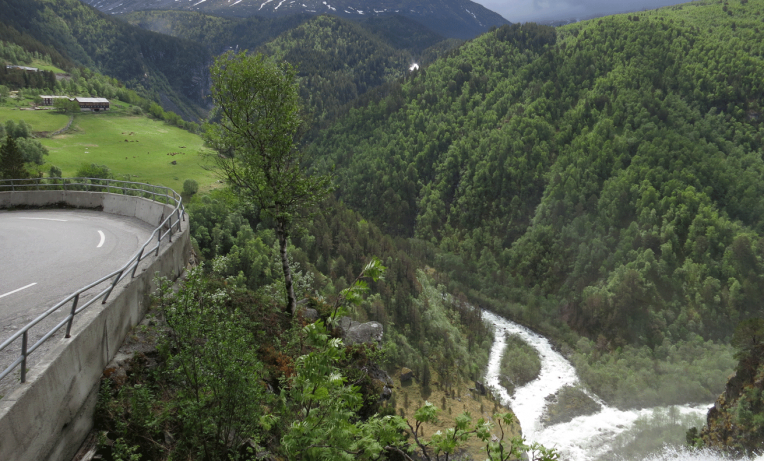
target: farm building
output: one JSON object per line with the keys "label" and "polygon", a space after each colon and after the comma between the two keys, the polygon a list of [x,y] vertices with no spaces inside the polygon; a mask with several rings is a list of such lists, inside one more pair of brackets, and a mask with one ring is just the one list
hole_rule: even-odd
{"label": "farm building", "polygon": [[40,95],[39,97],[42,101],[42,105],[47,106],[52,106],[54,103],[56,99],[67,99],[71,100],[71,98],[67,96],[45,95]]}
{"label": "farm building", "polygon": [[104,98],[91,98],[77,97],[73,99],[78,102],[78,103],[82,111],[88,111],[86,110],[94,111],[109,110],[109,100]]}

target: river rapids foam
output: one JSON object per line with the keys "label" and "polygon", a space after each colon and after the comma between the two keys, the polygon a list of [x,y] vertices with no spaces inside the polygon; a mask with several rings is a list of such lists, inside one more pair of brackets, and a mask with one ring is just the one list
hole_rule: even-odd
{"label": "river rapids foam", "polygon": [[[609,406],[594,394],[587,392],[590,397],[602,405],[601,411],[595,414],[577,417],[569,422],[545,427],[541,422],[547,396],[555,393],[565,386],[576,386],[580,383],[574,367],[562,355],[555,351],[547,339],[523,326],[485,310],[482,318],[494,327],[495,334],[485,379],[486,384],[502,403],[510,406],[520,422],[524,435],[529,442],[537,442],[548,447],[557,448],[565,461],[593,461],[610,450],[610,444],[617,435],[627,430],[641,417],[648,417],[657,410],[666,410],[661,407],[623,411]],[[500,367],[505,348],[507,334],[517,335],[537,351],[541,362],[541,370],[537,379],[515,390],[514,396],[510,396],[506,389],[500,384]],[[682,448],[666,447],[662,452],[649,455],[644,461],[674,460],[679,461],[714,461],[732,459],[710,450],[690,450]],[[683,416],[692,415],[703,418],[713,403],[705,405],[673,407]],[[752,461],[764,461],[763,455]]]}

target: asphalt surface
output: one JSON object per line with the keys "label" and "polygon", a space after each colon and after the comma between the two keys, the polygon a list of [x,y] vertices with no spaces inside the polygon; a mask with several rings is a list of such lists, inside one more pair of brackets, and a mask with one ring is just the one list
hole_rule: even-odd
{"label": "asphalt surface", "polygon": [[[79,289],[120,268],[133,256],[153,232],[153,227],[137,219],[89,210],[42,210],[0,211],[0,343],[52,306]],[[29,346],[68,314],[68,309],[63,308],[56,314],[52,315],[32,331]],[[0,352],[0,372],[11,362],[10,357],[18,347]],[[80,306],[99,291],[91,290],[91,294],[80,299]],[[63,337],[63,330],[50,339]],[[36,351],[34,356],[39,357],[44,351]]]}

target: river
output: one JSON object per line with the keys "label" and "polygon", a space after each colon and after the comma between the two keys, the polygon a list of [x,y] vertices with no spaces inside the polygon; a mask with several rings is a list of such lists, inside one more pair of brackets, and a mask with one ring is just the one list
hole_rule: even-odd
{"label": "river", "polygon": [[[568,422],[545,427],[541,422],[546,397],[566,386],[576,386],[579,382],[574,366],[554,350],[548,340],[525,327],[485,310],[482,317],[495,327],[495,339],[491,351],[485,380],[487,385],[502,402],[509,405],[521,424],[523,434],[529,442],[538,442],[545,446],[557,448],[565,461],[593,461],[610,450],[613,440],[620,434],[628,430],[640,417],[644,418],[666,409],[662,408],[651,408],[623,411],[607,405],[595,395],[589,393],[590,397],[602,405],[601,411],[592,415],[578,417]],[[516,335],[538,351],[542,369],[537,379],[515,390],[514,396],[510,396],[499,380],[501,360],[505,350],[507,333]],[[658,461],[662,460],[713,461],[727,458],[716,453],[706,451],[700,452],[667,447],[663,451],[649,455],[646,459]],[[675,406],[674,411],[683,416],[704,418],[713,401],[706,405],[696,406]],[[764,461],[763,455],[754,461]]]}

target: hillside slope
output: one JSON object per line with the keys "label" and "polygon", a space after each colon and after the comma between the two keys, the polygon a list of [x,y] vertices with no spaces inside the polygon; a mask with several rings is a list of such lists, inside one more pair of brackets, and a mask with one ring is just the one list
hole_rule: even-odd
{"label": "hillside slope", "polygon": [[764,219],[761,96],[764,89],[764,41],[760,32],[764,0],[722,3],[698,2],[632,15],[620,15],[552,29],[531,24],[506,26],[469,42],[452,55],[409,77],[383,98],[355,110],[317,138],[310,149],[320,159],[317,168],[337,167],[338,196],[390,232],[434,242],[444,253],[439,266],[506,309],[506,299],[524,305],[511,314],[527,323],[551,328],[562,317],[568,326],[596,340],[599,352],[629,344],[652,347],[696,337],[726,342],[739,318],[759,312],[764,272]]}
{"label": "hillside slope", "polygon": [[202,108],[206,103],[204,99],[208,85],[208,66],[211,60],[210,54],[203,46],[184,40],[144,30],[130,25],[104,14],[76,0],[55,0],[51,1],[31,0],[3,0],[0,10],[0,22],[32,37],[47,46],[55,48],[61,54],[78,65],[94,69],[106,75],[117,78],[154,100],[161,101],[166,108],[173,110],[188,118],[198,118],[203,112]]}

